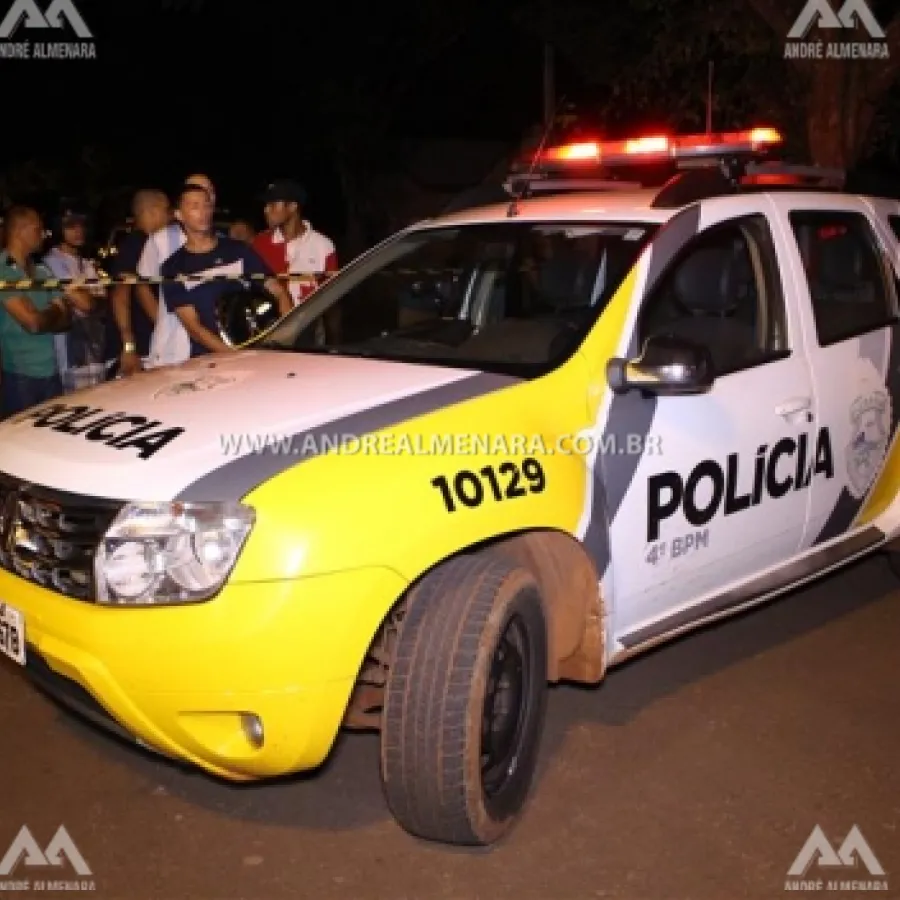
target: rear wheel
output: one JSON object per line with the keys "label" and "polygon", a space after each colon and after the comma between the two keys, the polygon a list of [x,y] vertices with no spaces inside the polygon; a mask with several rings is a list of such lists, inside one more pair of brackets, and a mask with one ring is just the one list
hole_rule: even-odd
{"label": "rear wheel", "polygon": [[410,596],[388,682],[383,713],[381,763],[385,793],[393,815],[407,831],[422,838],[455,844],[484,845],[497,841],[511,829],[527,799],[535,771],[546,703],[547,629],[542,601],[535,581],[526,570],[488,555],[453,559],[426,576]]}

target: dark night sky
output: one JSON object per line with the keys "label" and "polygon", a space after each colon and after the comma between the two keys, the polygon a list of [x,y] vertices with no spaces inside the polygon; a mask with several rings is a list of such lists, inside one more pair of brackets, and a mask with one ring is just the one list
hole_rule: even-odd
{"label": "dark night sky", "polygon": [[[127,181],[171,187],[190,171],[207,171],[220,184],[223,204],[241,208],[252,193],[273,177],[298,177],[309,184],[313,205],[332,206],[324,196],[334,189],[334,176],[321,153],[313,153],[318,85],[337,69],[345,71],[371,64],[358,58],[358,42],[342,40],[341,29],[353,20],[344,7],[259,0],[243,3],[206,0],[196,10],[188,0],[76,0],[77,6],[95,37],[97,61],[0,61],[4,84],[15,85],[9,98],[17,109],[34,111],[48,125],[26,129],[0,144],[0,166],[34,157],[73,157],[84,143],[110,143],[124,158],[121,175]],[[460,138],[515,139],[542,115],[542,54],[537,41],[500,23],[500,15],[486,8],[459,44],[416,77],[416,89],[398,111],[392,131],[403,136]],[[49,32],[37,39],[66,41],[72,36]]]}
{"label": "dark night sky", "polygon": [[[413,13],[431,15],[421,0],[389,0],[381,5],[293,2],[282,0],[74,0],[96,39],[97,61],[0,60],[9,114],[20,130],[5,129],[0,148],[0,170],[16,162],[43,156],[72,169],[84,144],[105,144],[113,149],[109,180],[123,185],[174,188],[188,172],[207,171],[219,185],[221,204],[243,214],[259,212],[255,194],[275,177],[297,177],[310,188],[310,216],[330,230],[342,228],[343,202],[333,165],[317,137],[322,131],[322,88],[339,73],[375,79],[398,60],[380,59],[369,51],[367,37],[386,27],[416,31]],[[417,72],[403,101],[388,111],[393,136],[515,141],[542,116],[542,51],[538,39],[511,25],[508,9],[513,0],[451,0],[468,6],[466,35],[440,57]],[[578,93],[578,82],[559,60],[556,93],[571,97]],[[30,39],[70,40],[71,32],[25,33]],[[36,0],[43,10],[50,0]],[[12,0],[0,0],[1,11]]]}

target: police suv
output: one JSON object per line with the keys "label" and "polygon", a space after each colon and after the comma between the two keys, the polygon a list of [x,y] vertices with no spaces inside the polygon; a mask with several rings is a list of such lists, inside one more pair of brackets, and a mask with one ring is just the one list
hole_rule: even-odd
{"label": "police suv", "polygon": [[[549,146],[511,178],[503,203],[458,211],[403,231],[358,259],[240,353],[199,358],[45,403],[0,426],[0,651],[51,695],[127,740],[230,780],[260,779],[317,767],[328,755],[340,727],[381,729],[381,776],[390,810],[409,833],[449,843],[490,845],[509,830],[530,791],[542,729],[547,682],[600,683],[608,668],[663,641],[766,600],[889,544],[900,529],[898,246],[900,204],[841,192],[833,174],[779,163],[780,134],[762,127],[747,132]],[[650,171],[672,176],[647,188]]]}

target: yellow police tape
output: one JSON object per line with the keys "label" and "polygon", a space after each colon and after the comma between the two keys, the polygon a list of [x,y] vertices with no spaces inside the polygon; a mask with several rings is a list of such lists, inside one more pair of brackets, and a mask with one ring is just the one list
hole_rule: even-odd
{"label": "yellow police tape", "polygon": [[332,277],[336,273],[289,273],[270,275],[257,274],[235,275],[222,274],[212,275],[183,275],[172,277],[127,275],[114,278],[109,276],[89,279],[85,278],[61,279],[24,279],[13,281],[0,281],[0,291],[58,290],[64,288],[84,288],[107,287],[119,285],[161,285],[177,283],[191,283],[232,281],[247,282],[264,282],[271,279],[317,286]]}

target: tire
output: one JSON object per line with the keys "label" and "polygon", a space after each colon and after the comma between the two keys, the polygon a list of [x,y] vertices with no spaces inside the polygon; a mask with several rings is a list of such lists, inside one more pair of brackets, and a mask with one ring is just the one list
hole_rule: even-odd
{"label": "tire", "polygon": [[[381,775],[388,805],[397,822],[409,833],[424,839],[459,845],[490,845],[506,835],[515,823],[530,793],[542,734],[547,692],[547,627],[543,604],[536,582],[527,571],[495,556],[472,556],[453,559],[430,573],[411,591],[385,693],[381,739]],[[504,697],[510,701],[505,723],[500,712],[492,764],[482,768],[483,723],[489,720],[487,709],[497,710]],[[507,662],[506,695],[495,692],[490,670],[502,667],[501,658]]]}

